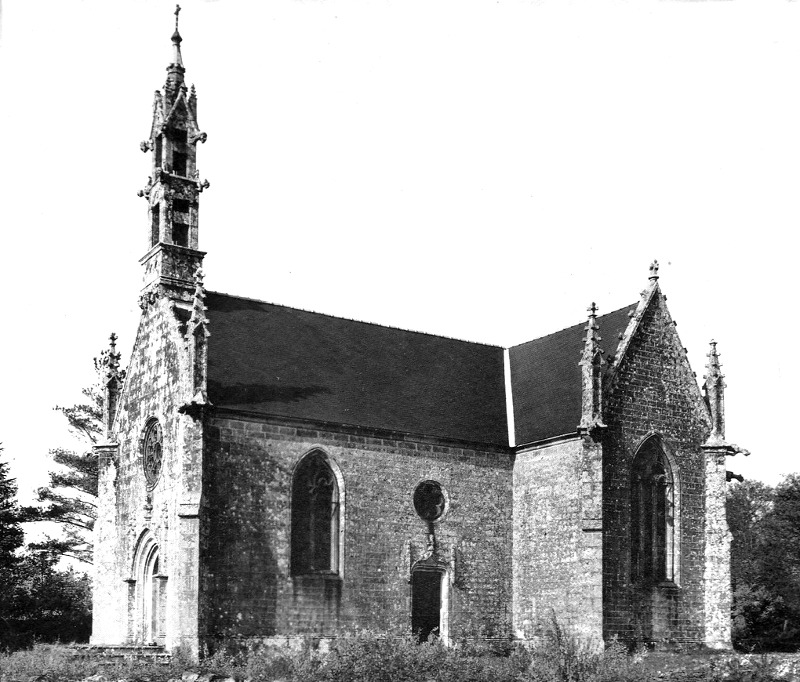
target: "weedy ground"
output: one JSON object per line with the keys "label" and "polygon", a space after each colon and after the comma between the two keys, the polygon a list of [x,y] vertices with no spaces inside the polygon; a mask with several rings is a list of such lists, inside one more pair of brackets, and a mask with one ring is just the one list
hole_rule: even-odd
{"label": "weedy ground", "polygon": [[0,682],[46,682],[87,680],[91,682],[167,682],[172,679],[187,682],[209,682],[227,680],[262,682],[660,682],[747,682],[800,681],[800,654],[751,655],[702,651],[690,652],[655,652],[641,649],[631,653],[615,642],[600,653],[573,639],[557,635],[534,650],[514,645],[463,644],[447,647],[438,642],[417,645],[414,639],[361,632],[337,639],[325,653],[309,643],[300,647],[275,646],[223,647],[212,655],[207,655],[199,665],[178,653],[169,663],[75,658],[73,650],[66,646],[38,645],[29,650],[0,655]]}

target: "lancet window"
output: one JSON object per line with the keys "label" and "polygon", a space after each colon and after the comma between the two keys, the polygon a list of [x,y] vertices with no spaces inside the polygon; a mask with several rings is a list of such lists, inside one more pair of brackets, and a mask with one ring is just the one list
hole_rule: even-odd
{"label": "lancet window", "polygon": [[340,490],[335,474],[322,452],[316,451],[304,457],[295,469],[292,486],[292,499],[291,510],[292,520],[291,568],[294,575],[317,573],[338,574],[340,561]]}
{"label": "lancet window", "polygon": [[631,472],[631,576],[634,582],[655,584],[674,580],[676,569],[675,534],[675,480],[668,460],[657,437],[650,437],[639,449],[634,459]]}

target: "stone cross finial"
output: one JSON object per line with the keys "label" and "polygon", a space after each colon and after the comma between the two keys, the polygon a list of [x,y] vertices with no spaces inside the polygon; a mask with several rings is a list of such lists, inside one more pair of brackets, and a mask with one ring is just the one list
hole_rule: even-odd
{"label": "stone cross finial", "polygon": [[121,354],[116,352],[116,342],[118,338],[116,334],[112,332],[109,338],[109,348],[101,353],[99,364],[105,369],[105,375],[107,380],[115,379],[119,379],[119,362],[121,358]]}
{"label": "stone cross finial", "polygon": [[171,37],[173,45],[173,58],[168,70],[171,80],[167,81],[173,86],[173,90],[183,84],[183,65],[180,47],[182,39],[178,29],[178,24],[179,14],[181,10],[180,6],[176,4],[175,17],[175,29]]}
{"label": "stone cross finial", "polygon": [[723,443],[725,438],[724,393],[724,376],[721,372],[721,365],[716,341],[711,339],[706,370],[704,387],[705,398],[711,418],[712,429],[708,442],[717,443]]}
{"label": "stone cross finial", "polygon": [[599,343],[602,339],[599,335],[599,328],[597,324],[597,307],[594,301],[587,310],[589,314],[582,356],[579,364],[582,370],[582,407],[581,420],[578,429],[590,433],[594,430],[605,426],[602,420],[602,371],[603,361],[602,356],[604,352],[600,347]]}
{"label": "stone cross finial", "polygon": [[658,261],[654,260],[649,267],[650,273],[649,279],[652,281],[656,281],[659,277],[658,273],[659,267]]}

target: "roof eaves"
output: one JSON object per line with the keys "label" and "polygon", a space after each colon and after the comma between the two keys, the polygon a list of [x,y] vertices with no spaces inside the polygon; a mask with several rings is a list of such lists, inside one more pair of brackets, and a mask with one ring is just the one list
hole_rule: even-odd
{"label": "roof eaves", "polygon": [[457,444],[462,447],[482,447],[497,448],[508,451],[514,449],[507,441],[503,442],[491,440],[476,440],[440,435],[352,423],[282,415],[278,413],[267,413],[230,406],[214,406],[215,413],[226,415],[238,415],[262,421],[271,420],[308,425],[331,430],[341,429],[374,433],[374,437],[391,438],[399,440],[435,440]]}
{"label": "roof eaves", "polygon": [[518,453],[540,447],[546,447],[561,442],[576,439],[580,437],[580,435],[577,429],[573,432],[562,434],[541,439],[514,446],[514,450]]}

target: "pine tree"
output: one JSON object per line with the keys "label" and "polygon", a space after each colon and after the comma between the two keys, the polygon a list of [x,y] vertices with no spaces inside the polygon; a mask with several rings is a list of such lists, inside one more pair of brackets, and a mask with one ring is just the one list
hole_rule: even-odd
{"label": "pine tree", "polygon": [[[63,448],[56,448],[49,451],[53,462],[63,468],[50,472],[50,484],[37,490],[39,506],[26,507],[24,511],[35,521],[49,521],[62,524],[63,532],[60,538],[47,537],[44,541],[30,544],[32,550],[73,558],[88,564],[92,563],[93,546],[90,537],[97,515],[97,496],[98,476],[97,461],[90,449],[82,454]],[[68,407],[56,406],[55,410],[63,414],[67,421],[70,432],[91,447],[98,442],[103,432],[102,383],[110,351],[105,351],[93,361],[98,378],[95,384],[81,391],[87,401]],[[124,370],[119,375],[124,378]]]}
{"label": "pine tree", "polygon": [[[16,499],[17,491],[16,480],[9,477],[8,464],[0,459],[0,596],[0,650],[14,638],[13,616],[16,606],[20,579],[21,559],[17,552],[24,543],[24,535],[20,524],[23,518]],[[0,457],[4,450],[0,447]]]}

